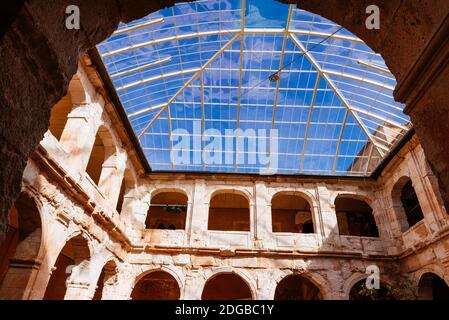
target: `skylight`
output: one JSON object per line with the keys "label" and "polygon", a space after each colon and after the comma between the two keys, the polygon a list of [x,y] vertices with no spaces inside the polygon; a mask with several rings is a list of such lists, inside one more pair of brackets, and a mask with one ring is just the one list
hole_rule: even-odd
{"label": "skylight", "polygon": [[273,0],[202,0],[189,3],[178,3],[174,7],[162,10],[126,25],[122,24],[113,36],[97,46],[131,123],[153,171],[195,171],[276,174],[298,174],[366,176],[371,174],[411,127],[409,119],[403,112],[404,105],[394,101],[393,94],[396,82],[380,55],[376,54],[361,40],[340,26],[319,16]]}

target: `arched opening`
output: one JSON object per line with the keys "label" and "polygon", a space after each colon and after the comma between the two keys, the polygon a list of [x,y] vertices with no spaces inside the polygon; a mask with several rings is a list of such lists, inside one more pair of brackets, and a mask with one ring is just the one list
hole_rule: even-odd
{"label": "arched opening", "polygon": [[434,273],[425,273],[421,278],[418,285],[418,300],[449,300],[449,287],[445,281]]}
{"label": "arched opening", "polygon": [[366,286],[366,279],[362,279],[355,284],[351,289],[349,295],[349,300],[398,300],[394,296],[392,291],[388,287],[381,283],[379,289],[368,289]]}
{"label": "arched opening", "polygon": [[[114,161],[116,158],[116,152],[112,137],[109,131],[104,127],[100,127],[96,135],[94,143],[86,169],[86,172],[95,184],[101,188],[101,184],[107,184],[112,177],[115,170],[116,172],[116,164]],[[109,170],[103,170],[106,166]]]}
{"label": "arched opening", "polygon": [[151,204],[147,216],[145,225],[147,229],[169,229],[173,230],[180,229],[184,230],[186,218],[188,202],[187,196],[181,192],[169,191],[171,192],[161,192],[155,195],[151,200]]}
{"label": "arched opening", "polygon": [[[20,299],[26,288],[29,279],[33,271],[33,265],[28,262],[34,261],[38,256],[41,245],[42,235],[42,224],[39,210],[34,200],[27,194],[23,192],[15,202],[9,213],[9,223],[7,227],[6,238],[0,245],[0,284],[3,289],[8,291],[8,296]],[[30,267],[12,267],[10,264],[11,260],[15,260],[19,266],[23,260]],[[16,281],[20,279],[24,281]]]}
{"label": "arched opening", "polygon": [[422,210],[420,205],[414,188],[410,179],[409,179],[402,188],[401,193],[401,200],[406,216],[409,228],[413,226],[424,218]]}
{"label": "arched opening", "polygon": [[155,271],[146,275],[138,281],[133,290],[131,296],[132,300],[180,300],[180,289],[178,283],[174,277],[167,272],[161,271]]}
{"label": "arched opening", "polygon": [[281,280],[278,284],[276,288],[274,300],[323,300],[323,296],[318,287],[305,277],[298,275],[290,275]]}
{"label": "arched opening", "polygon": [[223,192],[225,193],[220,193],[213,196],[210,202],[209,211],[208,230],[229,231],[250,231],[250,212],[248,199],[241,194],[229,192]]}
{"label": "arched opening", "polygon": [[408,176],[404,176],[397,181],[392,190],[391,195],[391,199],[394,211],[396,215],[397,222],[402,232],[404,232],[423,219],[423,213],[411,180]]}
{"label": "arched opening", "polygon": [[68,119],[68,115],[71,111],[73,106],[70,94],[68,94],[59,101],[51,110],[50,123],[49,129],[53,136],[58,140],[60,140]]}
{"label": "arched opening", "polygon": [[274,196],[271,203],[272,217],[272,231],[275,232],[302,233],[314,233],[314,226],[311,208],[309,202],[299,195],[291,194],[285,194],[281,193]]}
{"label": "arched opening", "polygon": [[117,212],[120,213],[124,210],[128,209],[128,207],[130,203],[129,199],[133,197],[132,196],[135,186],[135,181],[132,174],[130,169],[126,167],[124,174],[121,184],[118,198],[116,208]]}
{"label": "arched opening", "polygon": [[103,268],[98,279],[95,292],[93,298],[93,300],[100,300],[104,297],[104,292],[107,291],[107,287],[113,285],[116,281],[117,271],[117,267],[115,262],[113,261],[109,261]]}
{"label": "arched opening", "polygon": [[44,296],[43,300],[63,300],[66,294],[67,288],[67,281],[72,272],[75,267],[79,267],[81,268],[87,263],[90,258],[90,251],[88,245],[88,241],[81,235],[79,235],[67,241],[60,253],[56,261],[48,284]]}
{"label": "arched opening", "polygon": [[103,162],[105,161],[105,147],[101,136],[97,133],[95,140],[86,169],[86,172],[95,184],[98,185],[100,180]]}
{"label": "arched opening", "polygon": [[249,285],[238,275],[234,273],[221,273],[214,276],[206,282],[201,298],[203,300],[254,300]]}
{"label": "arched opening", "polygon": [[379,237],[378,229],[374,218],[372,209],[365,201],[346,197],[338,197],[335,202],[335,207],[340,235],[360,236],[369,237]]}

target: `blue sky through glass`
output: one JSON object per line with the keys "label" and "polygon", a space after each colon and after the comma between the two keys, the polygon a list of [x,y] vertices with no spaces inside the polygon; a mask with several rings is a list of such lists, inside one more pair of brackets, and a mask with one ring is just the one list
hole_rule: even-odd
{"label": "blue sky through glass", "polygon": [[[396,82],[380,55],[374,52],[350,32],[319,16],[273,0],[202,0],[189,3],[180,3],[171,8],[162,10],[127,25],[122,24],[113,36],[97,47],[115,86],[129,119],[153,170],[296,174],[347,175],[365,176],[370,174],[410,128],[409,118],[403,113],[403,105],[394,101],[393,92]],[[272,74],[279,76],[270,81]]]}

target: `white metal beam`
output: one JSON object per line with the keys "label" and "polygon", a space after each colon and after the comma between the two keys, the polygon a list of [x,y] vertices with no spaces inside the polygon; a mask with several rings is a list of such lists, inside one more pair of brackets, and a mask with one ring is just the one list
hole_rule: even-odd
{"label": "white metal beam", "polygon": [[246,2],[246,0],[242,0],[241,13],[242,17],[241,18],[241,34],[240,41],[241,41],[240,45],[239,78],[238,94],[237,111],[237,125],[236,138],[235,167],[235,171],[238,172],[238,153],[239,140],[241,105],[242,92],[243,80],[243,54],[245,38],[245,32],[244,34],[245,26]]}
{"label": "white metal beam", "polygon": [[391,71],[382,67],[376,65],[363,60],[358,60],[357,63],[361,65],[366,66],[375,70],[379,71],[392,75]]}
{"label": "white metal beam", "polygon": [[[221,30],[212,30],[199,32],[167,37],[131,45],[126,47],[107,52],[102,55],[103,58],[109,57],[118,54],[141,48],[172,41],[176,41],[207,36],[226,34],[234,35],[235,34],[241,33],[241,29],[225,29]],[[338,35],[334,35],[326,33],[307,30],[290,30],[291,34],[316,36],[319,37],[330,37],[334,39],[337,39],[363,43],[363,41],[358,38]],[[248,35],[267,34],[284,34],[285,30],[281,28],[245,28],[243,32]]]}
{"label": "white metal beam", "polygon": [[385,155],[385,151],[389,151],[389,149],[383,146],[381,146],[375,141],[373,137],[365,127],[361,121],[358,116],[352,109],[350,105],[346,99],[341,93],[330,78],[325,74],[317,62],[314,58],[304,47],[301,43],[295,36],[296,35],[288,34],[292,40],[298,47],[308,59],[317,70],[323,73],[322,75],[328,84],[334,91],[337,96],[338,96],[345,106],[349,111],[370,141],[374,144],[383,158]]}
{"label": "white metal beam", "polygon": [[228,29],[226,30],[216,30],[199,32],[195,33],[183,34],[183,35],[167,37],[136,44],[133,44],[127,47],[122,48],[108,52],[102,55],[103,58],[109,57],[118,54],[145,47],[151,46],[162,43],[172,41],[178,41],[186,39],[194,38],[199,37],[216,35],[225,34],[239,34],[241,30],[237,29]]}
{"label": "white metal beam", "polygon": [[145,113],[159,109],[164,107],[165,105],[166,104],[162,104],[158,105],[146,108],[135,112],[128,115],[128,118],[132,118]]}
{"label": "white metal beam", "polygon": [[174,72],[163,74],[156,76],[148,78],[131,83],[122,86],[116,89],[117,91],[121,91],[137,86],[151,82],[158,80],[164,79],[170,77],[187,74],[194,73],[195,73],[201,70],[200,68],[191,68],[193,69],[182,70]]}
{"label": "white metal beam", "polygon": [[337,148],[335,156],[333,168],[332,172],[335,173],[337,166],[338,158],[341,147],[341,143],[343,138],[343,136],[347,121],[349,112],[350,111],[346,110],[343,122],[337,145]]}
{"label": "white metal beam", "polygon": [[160,19],[157,19],[145,22],[129,27],[120,29],[116,31],[111,35],[113,36],[120,35],[125,33],[139,29],[157,24],[165,22],[163,18],[158,18]]}
{"label": "white metal beam", "polygon": [[342,77],[358,81],[382,88],[384,88],[392,91],[392,93],[395,89],[395,87],[394,86],[386,85],[388,84],[372,80],[345,72],[339,72],[327,69],[323,69],[323,72],[330,75],[333,75]]}
{"label": "white metal beam", "polygon": [[303,168],[304,161],[306,149],[307,147],[307,141],[311,122],[313,110],[315,106],[316,98],[318,90],[319,82],[321,78],[321,73],[319,73],[317,77],[312,98],[311,106],[310,107],[309,112],[304,139],[303,148],[301,156],[300,165],[300,172],[302,172]]}
{"label": "white metal beam", "polygon": [[276,114],[277,105],[278,101],[280,84],[281,80],[281,75],[284,67],[285,51],[288,39],[288,31],[290,27],[291,19],[294,5],[290,5],[288,14],[286,22],[286,26],[284,32],[284,36],[282,50],[280,58],[280,63],[279,70],[277,73],[278,77],[275,94],[273,109],[273,114],[270,133],[269,146],[268,160],[267,167],[267,172],[270,173],[271,161],[272,137],[272,132],[275,126]]}
{"label": "white metal beam", "polygon": [[123,76],[139,71],[158,65],[171,61],[173,59],[170,57],[166,57],[166,58],[155,61],[138,67],[123,71],[113,74],[111,74],[111,78],[115,78]]}
{"label": "white metal beam", "polygon": [[375,114],[371,112],[357,108],[352,106],[351,109],[355,112],[363,114],[379,120],[394,126],[401,129],[401,130],[408,131],[409,129],[408,127],[404,126],[386,118]]}

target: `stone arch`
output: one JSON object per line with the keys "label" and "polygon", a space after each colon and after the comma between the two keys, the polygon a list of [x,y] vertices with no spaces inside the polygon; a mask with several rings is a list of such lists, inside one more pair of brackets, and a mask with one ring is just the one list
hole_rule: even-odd
{"label": "stone arch", "polygon": [[374,212],[373,203],[368,196],[348,193],[339,193],[332,199],[337,217],[339,232],[342,235],[362,236],[373,237],[379,237],[379,229],[380,221],[377,221]]}
{"label": "stone arch", "polygon": [[359,192],[346,191],[342,192],[336,192],[331,195],[330,200],[331,205],[335,206],[335,202],[338,198],[342,198],[353,199],[362,201],[366,202],[374,211],[375,204],[375,200],[372,195],[368,194],[369,193]]}
{"label": "stone arch", "polygon": [[[248,194],[238,189],[232,188],[224,188],[212,192],[210,197],[205,196],[208,201],[208,230],[223,231],[238,231],[251,232],[251,217],[252,205],[248,196]],[[223,213],[227,215],[228,219],[221,219]]]}
{"label": "stone arch", "polygon": [[68,95],[70,95],[72,103],[77,106],[86,104],[90,102],[89,96],[86,93],[88,92],[84,85],[83,81],[81,80],[82,76],[78,70],[74,75],[69,83],[68,88]]}
{"label": "stone arch", "polygon": [[180,188],[162,188],[160,189],[156,189],[151,192],[151,198],[145,222],[145,227],[148,229],[175,229],[185,230],[186,226],[187,216],[189,209],[189,194]]}
{"label": "stone arch", "polygon": [[72,233],[63,244],[59,252],[58,256],[53,258],[53,266],[49,281],[48,281],[43,300],[61,300],[65,298],[72,298],[71,296],[67,297],[69,293],[68,283],[74,283],[86,287],[87,290],[91,281],[90,266],[89,264],[94,252],[92,241],[89,235],[83,231],[79,230]]}
{"label": "stone arch", "polygon": [[318,274],[309,272],[304,272],[292,270],[286,270],[286,271],[278,275],[274,284],[271,291],[271,299],[274,300],[278,284],[283,280],[291,276],[299,276],[304,278],[311,282],[315,287],[319,289],[323,300],[330,300],[333,298],[332,291],[328,283],[328,281]]}
{"label": "stone arch", "polygon": [[420,279],[422,278],[424,274],[429,273],[430,273],[434,274],[442,279],[449,285],[449,275],[447,275],[447,273],[444,269],[444,268],[434,264],[429,265],[422,268],[413,274],[413,283],[416,288],[418,288]]}
{"label": "stone arch", "polygon": [[[205,299],[203,297],[208,284],[212,280],[223,275],[231,275],[239,278],[247,287],[251,296],[252,301],[258,299],[256,287],[251,277],[243,270],[236,269],[231,267],[223,267],[212,271],[208,276],[207,280],[204,282],[203,289],[201,296],[201,299]],[[221,299],[227,300],[227,298],[223,298]]]}
{"label": "stone arch", "polygon": [[180,193],[184,194],[187,198],[187,202],[189,203],[192,201],[191,196],[192,198],[191,194],[186,188],[182,187],[164,187],[160,188],[154,188],[150,193],[150,201],[157,195],[164,192],[173,192]]}
{"label": "stone arch", "polygon": [[449,300],[449,284],[447,280],[443,277],[432,272],[423,272],[419,279],[417,288],[418,300]]}
{"label": "stone arch", "polygon": [[364,273],[362,273],[356,272],[358,273],[354,273],[344,282],[343,289],[344,298],[347,300],[349,300],[350,294],[351,291],[354,286],[355,285],[362,280],[366,279],[368,275]]}
{"label": "stone arch", "polygon": [[243,187],[239,188],[221,187],[217,187],[219,188],[214,188],[208,192],[205,196],[207,204],[209,205],[212,198],[218,195],[225,193],[233,193],[238,194],[246,198],[248,202],[250,205],[254,204],[254,198],[252,194],[245,188]]}
{"label": "stone arch", "polygon": [[323,299],[321,291],[315,284],[306,277],[297,273],[293,273],[285,277],[277,284],[274,296],[274,300],[321,300]]}
{"label": "stone arch", "polygon": [[[169,300],[181,300],[183,296],[184,286],[184,281],[182,277],[176,271],[171,268],[166,266],[163,266],[159,268],[152,268],[141,273],[135,278],[131,294],[132,299],[143,300],[165,300],[169,297]],[[155,291],[159,290],[159,296],[150,297],[147,293],[147,288],[141,284],[144,279],[152,277],[151,275],[159,275],[159,281],[164,281],[169,284],[172,290],[176,290],[176,292],[169,292],[167,298],[167,293],[163,293],[161,286],[157,284],[157,280],[153,288]],[[177,287],[178,288],[174,288],[173,279]]]}
{"label": "stone arch", "polygon": [[273,198],[279,194],[292,195],[300,196],[301,197],[308,202],[311,208],[318,206],[315,196],[308,191],[306,190],[288,189],[284,189],[276,188],[276,189],[269,192],[270,202],[271,203]]}
{"label": "stone arch", "polygon": [[101,184],[107,177],[103,169],[104,169],[106,165],[113,166],[117,164],[118,147],[113,134],[108,127],[104,125],[100,125],[96,133],[94,142],[92,148],[90,152],[89,157],[86,168],[86,173],[101,190]]}
{"label": "stone arch", "polygon": [[46,225],[45,221],[44,206],[29,190],[24,189],[10,210],[8,229],[6,240],[0,246],[0,297],[4,299],[27,299],[32,290],[39,273],[39,268],[45,254],[45,243]]}
{"label": "stone arch", "polygon": [[[344,281],[342,291],[343,295],[343,299],[347,300],[351,300],[350,299],[351,292],[355,285],[366,279],[369,275],[369,274],[359,271],[354,271],[351,276]],[[382,273],[382,268],[381,271],[381,287],[393,287],[393,283],[394,283],[393,279]],[[368,267],[367,265],[364,267]]]}
{"label": "stone arch", "polygon": [[[393,185],[390,195],[394,213],[403,233],[415,224],[417,223],[416,219],[412,219],[407,213],[404,206],[403,199],[403,192],[405,187],[409,188],[411,183],[411,187],[417,196],[414,189],[413,180],[408,176],[401,176]],[[421,208],[419,208],[421,215],[421,221],[423,219],[422,212]],[[416,198],[416,200],[419,206],[419,199]]]}
{"label": "stone arch", "polygon": [[[272,224],[272,231],[275,232],[313,233],[316,233],[316,229],[317,225],[316,220],[316,209],[314,205],[313,199],[307,194],[303,192],[299,191],[278,191],[272,195],[270,203]],[[276,227],[275,226],[276,219],[274,210],[277,208],[273,208],[273,202],[276,198],[286,196],[294,197],[298,198],[297,204],[301,206],[305,205],[301,203],[301,200],[307,203],[303,210],[305,211],[309,211],[308,215],[304,217],[299,217],[301,221],[298,222],[308,222],[305,220],[311,220],[311,229],[302,227],[302,230],[296,230],[290,229],[287,231],[281,231],[286,228],[280,228],[283,229],[279,231],[275,231]],[[298,214],[293,213],[293,210],[299,210],[302,208],[296,207],[293,208],[287,208],[292,210],[290,215],[293,214],[296,214],[292,216],[294,220],[289,222],[288,225],[296,225]],[[287,202],[286,200],[281,202]],[[280,208],[277,209],[281,210]]]}
{"label": "stone arch", "polygon": [[97,277],[93,277],[98,279],[96,283],[95,291],[92,300],[100,300],[104,298],[105,288],[107,292],[107,286],[113,286],[117,280],[118,267],[118,263],[114,257],[107,257],[106,262],[102,267]]}
{"label": "stone arch", "polygon": [[67,123],[69,114],[72,111],[73,105],[72,99],[69,92],[68,94],[59,100],[57,104],[55,104],[51,111],[50,120],[49,130],[56,140],[60,141]]}
{"label": "stone arch", "polygon": [[120,191],[118,195],[118,198],[116,206],[116,210],[120,215],[123,210],[129,213],[132,211],[132,203],[135,198],[135,194],[137,187],[137,178],[134,171],[129,163],[125,168],[120,186]]}

